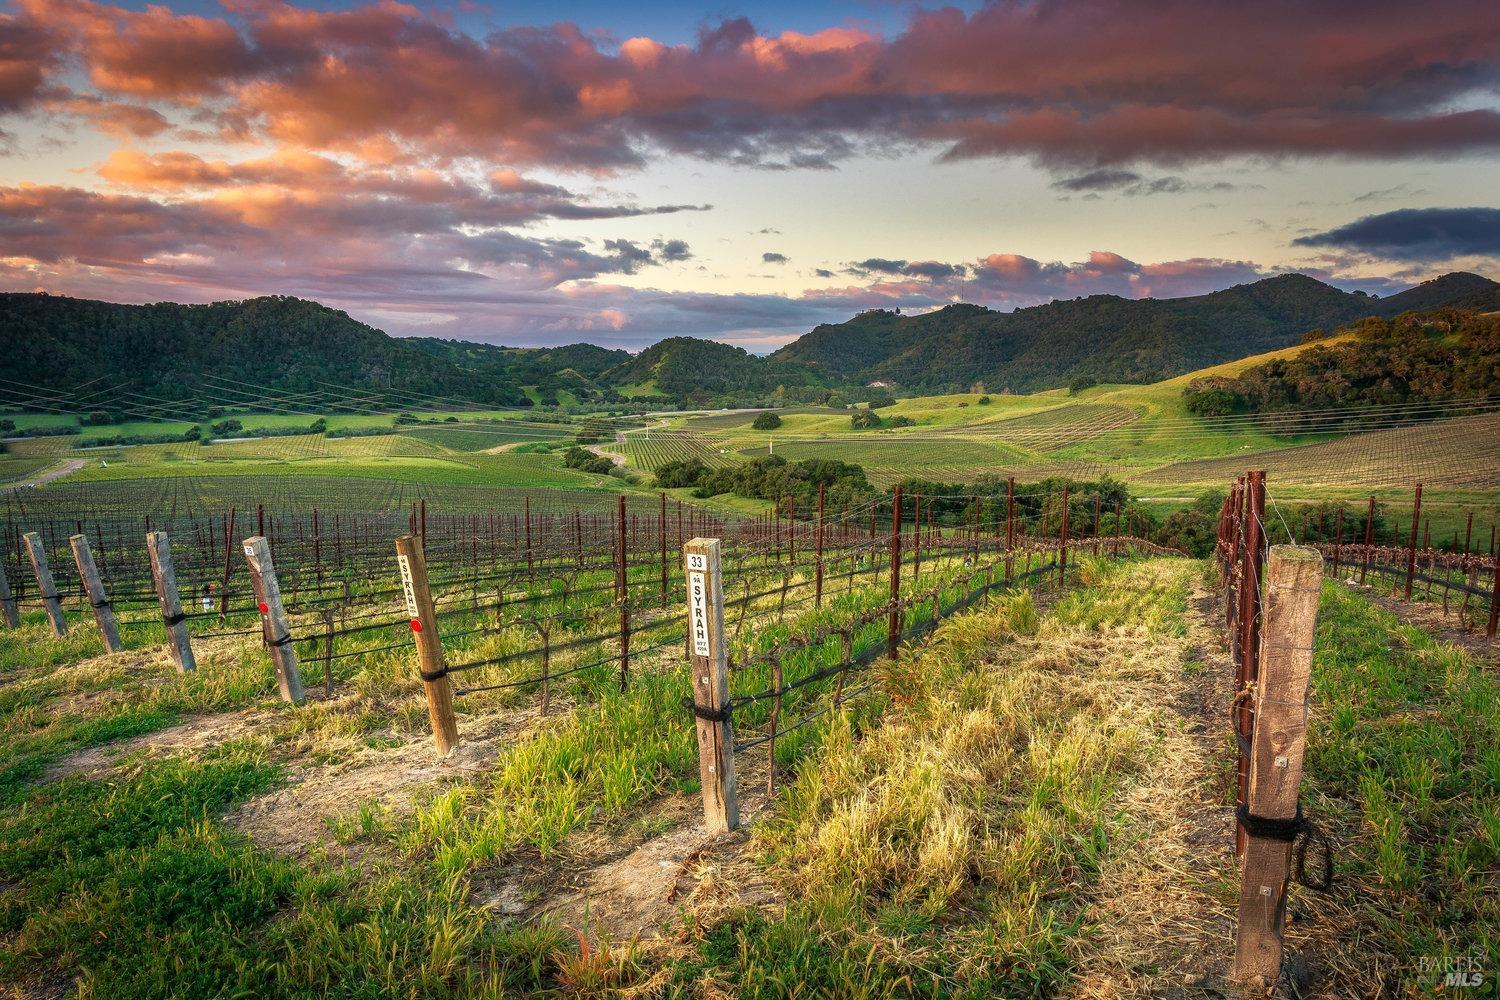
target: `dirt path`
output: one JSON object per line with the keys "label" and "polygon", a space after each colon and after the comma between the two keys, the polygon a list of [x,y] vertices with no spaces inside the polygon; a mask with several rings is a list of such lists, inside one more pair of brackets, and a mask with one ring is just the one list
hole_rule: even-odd
{"label": "dirt path", "polygon": [[1228,708],[1233,671],[1212,618],[1216,600],[1198,581],[1197,564],[1184,564],[1177,571],[1191,576],[1186,635],[1176,656],[1162,657],[1152,675],[1140,678],[1128,696],[1153,708],[1157,766],[1126,792],[1120,805],[1127,818],[1128,848],[1104,864],[1096,897],[1085,920],[1093,926],[1068,995],[1089,998],[1238,996],[1238,990],[1226,980],[1233,947],[1233,913],[1225,891],[1234,883],[1233,809],[1224,803],[1226,783],[1232,776],[1232,759],[1228,755]]}
{"label": "dirt path", "polygon": [[39,474],[31,478],[4,485],[8,489],[21,489],[40,486],[68,476],[82,469],[87,462],[83,459],[69,459],[61,466]]}

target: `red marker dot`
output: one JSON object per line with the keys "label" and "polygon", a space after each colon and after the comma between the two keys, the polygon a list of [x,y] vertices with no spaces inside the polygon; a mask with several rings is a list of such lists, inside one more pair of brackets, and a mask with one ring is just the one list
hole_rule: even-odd
{"label": "red marker dot", "polygon": [[417,619],[414,618],[410,620],[411,631],[418,633],[422,632],[422,627],[421,622]]}
{"label": "red marker dot", "polygon": [[267,603],[261,603],[258,605],[260,614],[268,614],[269,610]]}

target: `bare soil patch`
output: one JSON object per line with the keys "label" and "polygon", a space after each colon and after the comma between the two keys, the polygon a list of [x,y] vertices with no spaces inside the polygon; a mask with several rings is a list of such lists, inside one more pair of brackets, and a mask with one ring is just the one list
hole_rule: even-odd
{"label": "bare soil patch", "polygon": [[175,726],[128,739],[90,748],[68,756],[50,766],[43,774],[42,782],[53,781],[73,775],[98,777],[116,769],[128,758],[138,753],[153,757],[200,751],[212,748],[253,731],[260,726],[278,721],[275,716],[253,708],[238,712],[195,717]]}
{"label": "bare soil patch", "polygon": [[365,748],[338,764],[311,763],[294,767],[286,786],[244,803],[225,817],[226,823],[248,835],[257,846],[291,856],[302,856],[315,847],[337,851],[332,821],[351,818],[362,806],[372,806],[391,819],[405,816],[449,785],[478,777],[493,765],[502,747],[514,741],[516,734],[537,718],[534,707],[482,718],[461,725],[459,745],[445,758],[438,757],[430,736],[415,737],[390,750]]}
{"label": "bare soil patch", "polygon": [[703,825],[700,795],[663,796],[621,822],[582,830],[570,837],[558,854],[545,860],[533,854],[516,857],[489,881],[476,886],[474,901],[520,923],[547,918],[593,941],[652,941],[675,936],[683,912],[691,912],[699,923],[726,909],[776,905],[778,898],[767,874],[746,855],[750,825],[773,806],[766,787],[767,762],[763,759],[742,759],[737,773],[742,827],[725,835],[710,833]]}

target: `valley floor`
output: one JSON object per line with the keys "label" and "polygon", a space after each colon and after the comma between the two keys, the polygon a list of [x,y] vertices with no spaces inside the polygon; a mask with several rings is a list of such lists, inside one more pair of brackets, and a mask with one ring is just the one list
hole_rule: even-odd
{"label": "valley floor", "polygon": [[[199,673],[179,678],[157,650],[93,657],[83,628],[55,641],[32,619],[0,645],[0,978],[17,996],[678,997],[1200,997],[1239,994],[1225,978],[1233,945],[1231,678],[1201,562],[1158,558],[1116,565],[1085,560],[1075,589],[1011,595],[947,620],[930,641],[879,667],[882,694],[836,721],[768,799],[765,758],[745,756],[740,773],[750,830],[717,838],[700,832],[694,762],[673,757],[685,726],[671,663],[598,707],[561,703],[543,720],[529,704],[498,705],[464,718],[460,751],[441,763],[431,754],[419,698],[392,674],[355,677],[298,710],[276,703],[261,649],[232,639],[206,651]],[[1493,669],[1330,582],[1321,609],[1304,805],[1334,840],[1339,874],[1331,894],[1292,889],[1288,970],[1307,996],[1428,995],[1459,958],[1474,955],[1492,978],[1500,948],[1500,726]],[[653,794],[617,802],[601,766],[659,746]]]}

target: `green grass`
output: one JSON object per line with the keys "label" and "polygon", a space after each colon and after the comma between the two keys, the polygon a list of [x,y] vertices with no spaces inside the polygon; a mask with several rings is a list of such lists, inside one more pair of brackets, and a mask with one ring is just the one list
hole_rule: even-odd
{"label": "green grass", "polygon": [[[1312,682],[1314,711],[1306,765],[1311,815],[1334,832],[1340,876],[1335,903],[1360,927],[1361,947],[1382,953],[1402,991],[1428,992],[1441,983],[1420,978],[1421,962],[1470,954],[1500,955],[1500,903],[1492,882],[1500,859],[1500,694],[1492,668],[1378,608],[1336,583],[1324,585]],[[1360,964],[1373,968],[1375,959],[1367,953]]]}
{"label": "green grass", "polygon": [[1165,573],[1142,566],[1111,568],[1091,563],[1084,573],[1092,585],[1063,599],[1051,616],[1039,617],[1028,593],[949,620],[934,642],[896,668],[894,709],[862,733],[847,724],[832,727],[820,752],[789,786],[778,814],[756,836],[788,900],[783,914],[743,913],[701,935],[696,961],[678,966],[679,995],[706,979],[731,996],[989,997],[1051,995],[1062,989],[1084,927],[1081,917],[1091,882],[1115,843],[1114,797],[1146,759],[1150,742],[1143,725],[1115,700],[1109,686],[1090,677],[1097,656],[1073,642],[1108,625],[1131,629],[1136,646],[1170,645],[1184,632],[1185,579],[1182,567]]}

